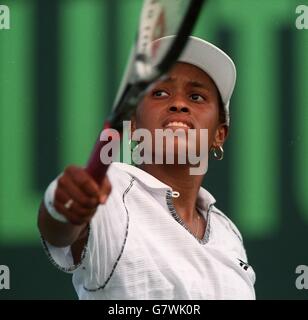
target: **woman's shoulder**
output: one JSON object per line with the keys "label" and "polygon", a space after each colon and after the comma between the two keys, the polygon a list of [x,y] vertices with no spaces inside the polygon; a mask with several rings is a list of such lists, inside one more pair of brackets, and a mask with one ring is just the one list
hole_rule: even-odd
{"label": "woman's shoulder", "polygon": [[125,188],[126,185],[130,183],[133,178],[133,176],[127,172],[128,171],[123,169],[128,166],[126,163],[124,168],[122,163],[114,162],[110,164],[110,165],[107,172],[108,177],[113,187],[122,188],[120,187]]}
{"label": "woman's shoulder", "polygon": [[242,243],[243,241],[243,239],[241,233],[233,221],[225,214],[219,209],[213,205],[211,210],[215,215],[220,222],[229,230],[233,232],[239,239]]}

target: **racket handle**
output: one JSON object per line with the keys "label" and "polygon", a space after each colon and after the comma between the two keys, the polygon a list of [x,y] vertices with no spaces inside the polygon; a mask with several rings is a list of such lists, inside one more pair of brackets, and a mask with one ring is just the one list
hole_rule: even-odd
{"label": "racket handle", "polygon": [[[97,140],[90,157],[86,167],[86,170],[99,185],[102,181],[105,176],[107,171],[110,164],[104,164],[101,160],[101,156],[100,158],[102,148],[107,144],[110,142],[108,141],[101,141],[100,138],[101,134]],[[109,122],[106,122],[103,130],[105,135],[110,136],[114,139],[116,138],[113,133],[108,134],[108,130],[111,129],[110,124]]]}

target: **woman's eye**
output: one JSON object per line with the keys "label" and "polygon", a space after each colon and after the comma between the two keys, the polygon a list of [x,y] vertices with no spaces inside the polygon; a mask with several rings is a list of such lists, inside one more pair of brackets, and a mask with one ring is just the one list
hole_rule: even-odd
{"label": "woman's eye", "polygon": [[161,97],[168,96],[168,93],[166,91],[162,90],[157,90],[153,92],[153,96],[156,97]]}
{"label": "woman's eye", "polygon": [[194,101],[200,102],[205,100],[206,99],[199,94],[193,94],[189,97]]}

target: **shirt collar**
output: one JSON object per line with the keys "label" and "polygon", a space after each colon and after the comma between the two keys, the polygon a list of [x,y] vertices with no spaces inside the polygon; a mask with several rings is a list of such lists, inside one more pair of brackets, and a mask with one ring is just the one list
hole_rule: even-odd
{"label": "shirt collar", "polygon": [[197,204],[199,208],[203,210],[208,211],[210,206],[217,202],[216,201],[216,200],[211,193],[206,190],[205,188],[201,187],[200,187],[197,200]]}
{"label": "shirt collar", "polygon": [[[157,190],[164,190],[162,191],[171,190],[172,192],[172,188],[166,184],[162,182],[150,174],[139,168],[129,164],[117,162],[113,162],[112,165],[115,168],[124,171],[147,187],[148,189]],[[205,189],[201,186],[198,194],[197,205],[199,208],[207,211],[211,205],[216,202],[215,198]]]}
{"label": "shirt collar", "polygon": [[145,171],[136,167],[135,166],[124,163],[117,162],[113,162],[112,165],[113,167],[124,171],[139,181],[146,186],[151,189],[166,189],[170,190],[171,188],[167,185]]}

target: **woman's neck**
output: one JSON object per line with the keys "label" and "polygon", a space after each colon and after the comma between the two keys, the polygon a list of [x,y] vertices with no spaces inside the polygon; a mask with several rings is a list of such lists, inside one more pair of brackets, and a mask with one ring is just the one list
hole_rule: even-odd
{"label": "woman's neck", "polygon": [[202,182],[203,176],[190,174],[189,166],[181,165],[173,165],[142,164],[139,168],[145,171],[155,177],[162,182],[170,186],[173,191],[179,192],[180,196],[177,198],[173,198],[173,203],[177,212],[181,219],[188,223],[193,220],[197,213],[196,208],[196,203],[198,195],[199,190]]}

